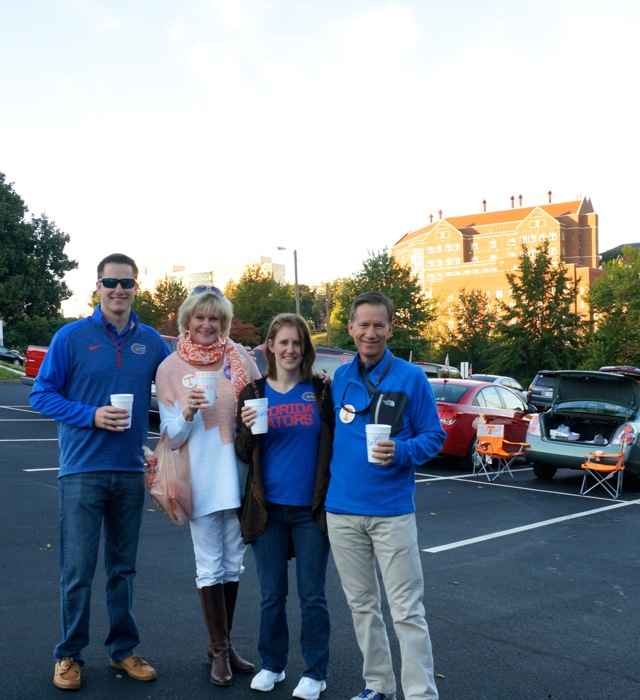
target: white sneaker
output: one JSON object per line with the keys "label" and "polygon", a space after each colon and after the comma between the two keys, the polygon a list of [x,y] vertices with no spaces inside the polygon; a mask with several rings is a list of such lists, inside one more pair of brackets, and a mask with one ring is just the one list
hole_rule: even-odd
{"label": "white sneaker", "polygon": [[306,676],[302,676],[299,683],[294,690],[292,696],[304,700],[318,700],[320,693],[326,689],[326,682],[323,680],[316,680]]}
{"label": "white sneaker", "polygon": [[282,682],[285,678],[285,672],[276,673],[265,669],[263,669],[253,678],[250,685],[251,689],[263,692],[268,692],[273,690],[275,683]]}

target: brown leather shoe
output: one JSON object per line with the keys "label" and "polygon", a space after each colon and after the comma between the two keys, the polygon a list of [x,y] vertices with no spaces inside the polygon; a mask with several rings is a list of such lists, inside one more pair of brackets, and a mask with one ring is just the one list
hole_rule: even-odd
{"label": "brown leather shoe", "polygon": [[155,680],[157,677],[157,672],[150,664],[136,654],[132,654],[121,661],[110,660],[110,667],[124,670],[129,676],[137,680],[146,681]]}
{"label": "brown leather shoe", "polygon": [[67,690],[76,690],[81,688],[81,672],[79,663],[71,658],[66,657],[61,660],[56,662],[54,672],[53,683],[56,687]]}

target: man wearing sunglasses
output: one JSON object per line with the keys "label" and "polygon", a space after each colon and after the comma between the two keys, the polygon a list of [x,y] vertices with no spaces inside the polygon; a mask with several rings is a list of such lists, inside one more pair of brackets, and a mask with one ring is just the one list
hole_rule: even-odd
{"label": "man wearing sunglasses", "polygon": [[[140,525],[145,494],[143,446],[147,437],[151,383],[162,360],[171,353],[156,330],[140,323],[131,308],[137,289],[137,266],[129,256],[114,254],[103,259],[98,266],[96,293],[100,300],[92,315],[63,327],[55,335],[38,374],[30,398],[32,407],[57,421],[59,438],[60,580],[62,637],[54,651],[55,665],[53,682],[59,689],[72,690],[80,689],[84,647],[89,643],[89,622],[91,587],[97,561],[101,530],[104,529],[104,543],[108,616],[110,628],[105,644],[112,666],[141,681],[157,678],[156,670],[133,651],[139,642],[139,633],[132,607],[132,595]],[[128,419],[128,410],[110,406],[110,394],[125,393],[134,395],[130,428],[125,429]]]}
{"label": "man wearing sunglasses", "polygon": [[[332,386],[336,415],[333,456],[330,467],[331,478],[325,504],[329,536],[333,555],[352,614],[357,640],[364,657],[363,670],[365,690],[351,700],[396,700],[396,686],[387,632],[382,613],[376,566],[378,562],[400,648],[402,664],[401,677],[405,700],[438,700],[431,645],[423,602],[424,586],[415,519],[415,467],[424,464],[437,455],[445,439],[431,387],[420,368],[392,355],[386,345],[392,334],[393,303],[380,292],[366,292],[355,299],[351,307],[348,329],[359,353],[354,360],[336,370]],[[372,451],[378,463],[368,462],[365,426],[371,423],[391,424],[391,439],[379,441]]]}

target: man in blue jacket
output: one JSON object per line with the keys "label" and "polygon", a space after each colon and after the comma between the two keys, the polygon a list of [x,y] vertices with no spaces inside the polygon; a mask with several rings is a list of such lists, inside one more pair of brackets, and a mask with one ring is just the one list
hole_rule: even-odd
{"label": "man in blue jacket", "polygon": [[[352,614],[356,636],[363,655],[365,690],[351,700],[395,700],[396,685],[386,627],[382,616],[380,594],[375,565],[377,558],[400,647],[402,662],[401,679],[405,700],[437,700],[431,643],[423,604],[424,586],[415,519],[415,468],[437,455],[446,437],[441,426],[432,390],[421,369],[393,356],[386,346],[392,334],[393,303],[379,292],[366,292],[355,299],[351,306],[348,330],[358,350],[357,358],[335,371],[332,392],[337,413],[330,483],[325,505],[332,552]],[[368,462],[365,427],[369,423],[391,424],[391,439],[378,441],[372,454],[380,463]]]}
{"label": "man in blue jacket", "polygon": [[[147,439],[150,387],[158,366],[170,352],[157,331],[140,323],[131,308],[137,289],[137,265],[128,255],[112,254],[99,263],[96,290],[101,302],[92,315],[63,327],[55,335],[38,374],[30,398],[32,407],[57,421],[59,441],[60,576],[62,637],[55,649],[54,685],[65,690],[80,689],[84,647],[88,644],[91,588],[97,561],[101,530],[104,526],[104,553],[107,578],[106,596],[110,628],[105,644],[113,667],[123,670],[137,680],[148,681],[157,678],[156,670],[133,651],[139,642],[139,633],[132,607],[133,580],[135,575],[138,540],[145,492],[143,445]],[[124,427],[128,421],[128,410],[110,406],[110,394],[125,393],[134,395],[130,429]]]}

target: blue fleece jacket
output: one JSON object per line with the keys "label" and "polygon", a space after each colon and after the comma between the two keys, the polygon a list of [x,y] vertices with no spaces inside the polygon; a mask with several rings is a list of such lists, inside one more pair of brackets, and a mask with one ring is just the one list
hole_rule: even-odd
{"label": "blue fleece jacket", "polygon": [[[105,322],[98,306],[92,316],[64,326],[55,334],[35,381],[30,397],[31,407],[58,421],[60,477],[71,474],[98,471],[144,471],[143,445],[147,438],[151,383],[161,362],[170,352],[159,333],[154,329],[138,322],[136,315],[131,311],[131,325],[119,336],[113,326]],[[95,428],[94,415],[98,407],[109,405],[111,393],[134,393],[131,428],[119,433]]]}
{"label": "blue fleece jacket", "polygon": [[[352,362],[337,369],[332,384],[332,391],[336,414],[333,456],[330,467],[331,475],[325,508],[330,513],[377,516],[396,516],[414,512],[415,468],[427,462],[439,453],[446,436],[441,426],[434,395],[421,368],[393,356],[388,349],[381,361],[367,374],[371,387],[375,387],[376,393],[372,399],[362,374],[363,366],[357,356]],[[396,442],[394,459],[390,465],[369,463],[367,457],[365,425],[372,422],[393,424],[391,439]],[[357,414],[344,412],[343,405],[349,405]]]}

